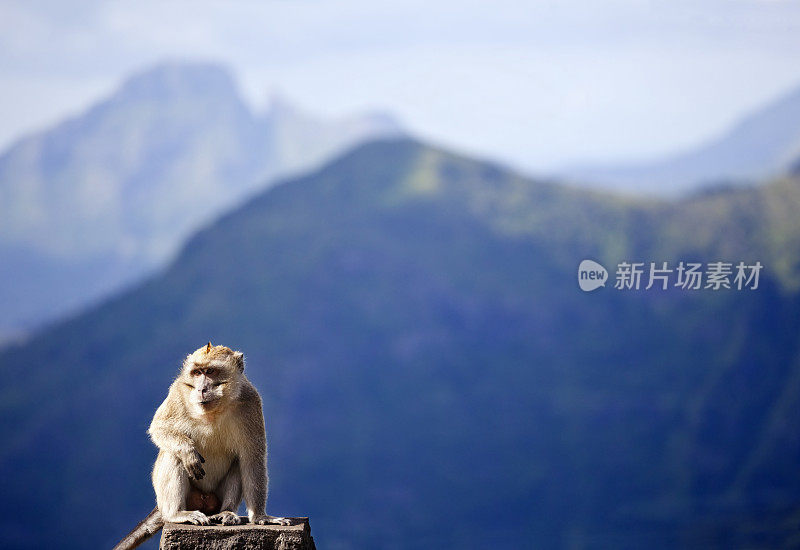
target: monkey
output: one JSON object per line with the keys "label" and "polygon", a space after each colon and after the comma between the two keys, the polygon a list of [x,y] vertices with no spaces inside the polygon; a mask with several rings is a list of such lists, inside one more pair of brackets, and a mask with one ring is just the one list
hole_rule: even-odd
{"label": "monkey", "polygon": [[238,507],[244,497],[250,523],[289,525],[289,519],[267,515],[265,511],[268,492],[267,449],[265,428],[260,395],[244,373],[244,355],[225,346],[213,346],[210,342],[185,358],[179,374],[170,387],[166,398],[156,411],[148,431],[150,438],[159,450],[152,472],[152,481],[156,496],[156,508],[113,549],[118,550],[134,548],[161,529],[166,522],[208,525],[215,523],[226,525],[239,525]]}

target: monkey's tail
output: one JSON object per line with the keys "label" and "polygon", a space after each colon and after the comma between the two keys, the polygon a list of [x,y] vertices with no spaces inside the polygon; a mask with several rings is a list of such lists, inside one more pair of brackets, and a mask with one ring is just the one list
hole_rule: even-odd
{"label": "monkey's tail", "polygon": [[112,550],[130,550],[135,548],[162,529],[164,522],[161,514],[156,506],[127,536],[125,536]]}

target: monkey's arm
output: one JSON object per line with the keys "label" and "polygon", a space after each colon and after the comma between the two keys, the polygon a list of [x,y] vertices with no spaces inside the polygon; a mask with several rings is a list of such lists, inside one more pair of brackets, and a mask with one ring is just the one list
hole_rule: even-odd
{"label": "monkey's arm", "polygon": [[260,398],[256,395],[256,399],[250,401],[250,407],[253,407],[252,413],[246,416],[252,420],[249,428],[254,436],[251,440],[251,444],[242,450],[239,459],[242,478],[243,494],[250,522],[263,525],[273,523],[287,525],[291,522],[285,518],[269,516],[265,512],[268,488],[267,451],[265,430]]}
{"label": "monkey's arm", "polygon": [[172,400],[168,397],[157,410],[148,431],[152,441],[159,449],[176,457],[182,462],[189,475],[198,480],[202,479],[205,474],[202,464],[205,460],[196,449],[194,443],[189,436],[180,430],[180,412],[173,411]]}
{"label": "monkey's arm", "polygon": [[266,468],[266,442],[264,425],[260,402],[254,402],[249,405],[257,410],[246,416],[251,419],[249,428],[252,435],[248,445],[240,451],[239,461],[241,473],[243,496],[248,511],[248,515],[251,523],[266,523],[266,517],[265,510],[268,486],[268,476]]}

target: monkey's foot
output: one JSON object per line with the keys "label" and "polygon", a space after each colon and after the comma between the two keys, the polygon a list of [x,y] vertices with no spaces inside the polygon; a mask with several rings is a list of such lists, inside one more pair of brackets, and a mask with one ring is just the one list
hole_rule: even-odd
{"label": "monkey's foot", "polygon": [[166,521],[174,523],[187,523],[195,525],[210,525],[210,518],[205,514],[198,511],[180,511],[174,516],[166,519]]}
{"label": "monkey's foot", "polygon": [[251,518],[250,522],[254,524],[263,525],[273,524],[278,525],[290,525],[292,520],[282,517],[276,517],[268,515],[258,515]]}
{"label": "monkey's foot", "polygon": [[223,525],[237,525],[241,523],[241,520],[237,514],[231,511],[223,511],[209,517],[209,520],[214,523],[220,523]]}

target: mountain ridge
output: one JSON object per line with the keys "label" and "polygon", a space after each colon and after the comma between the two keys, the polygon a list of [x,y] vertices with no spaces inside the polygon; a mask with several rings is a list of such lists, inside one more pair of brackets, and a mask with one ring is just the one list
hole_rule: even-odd
{"label": "mountain ridge", "polygon": [[[129,77],[110,96],[54,127],[32,134],[9,146],[0,157],[0,253],[11,254],[20,249],[27,249],[25,265],[52,264],[49,273],[12,271],[0,282],[0,297],[7,305],[0,320],[0,334],[29,329],[133,282],[168,259],[193,230],[245,198],[276,177],[311,168],[332,155],[369,137],[398,134],[401,130],[391,119],[354,116],[326,122],[295,108],[285,108],[279,122],[275,112],[255,113],[244,103],[229,69],[215,64],[173,62],[155,66]],[[22,294],[18,282],[26,278],[32,290]],[[102,272],[89,268],[94,265],[106,266]],[[52,274],[63,269],[63,279]]]}
{"label": "mountain ridge", "polygon": [[[427,546],[484,547],[491,541],[535,540],[547,547],[563,547],[580,538],[590,547],[701,547],[708,538],[725,547],[761,540],[736,518],[800,503],[800,444],[790,421],[800,409],[798,347],[800,300],[793,286],[800,250],[791,215],[800,198],[800,181],[792,179],[673,202],[634,200],[541,182],[410,139],[370,142],[307,174],[272,187],[193,235],[171,265],[134,289],[0,353],[0,371],[15,383],[0,394],[0,432],[15,445],[4,447],[0,467],[18,472],[0,506],[4,536],[26,532],[27,524],[9,512],[46,490],[64,504],[32,545],[57,539],[75,547],[113,543],[153,505],[147,476],[155,453],[144,432],[183,355],[202,339],[245,350],[248,376],[261,391],[271,446],[271,513],[312,516],[318,541],[332,547]],[[609,267],[622,260],[761,260],[765,267],[758,291],[617,291],[610,287],[585,295],[574,282],[577,264],[589,256]],[[95,533],[79,535],[68,511],[87,508],[102,499]],[[501,511],[508,520],[474,530],[474,518]],[[791,535],[770,523],[774,540]],[[754,219],[766,227],[760,234],[750,230]]]}
{"label": "mountain ridge", "polygon": [[641,161],[579,165],[565,168],[561,173],[569,179],[586,186],[642,192],[665,196],[675,196],[721,183],[748,185],[785,174],[800,157],[800,88],[794,88],[739,118],[717,135],[704,142],[675,153]]}

